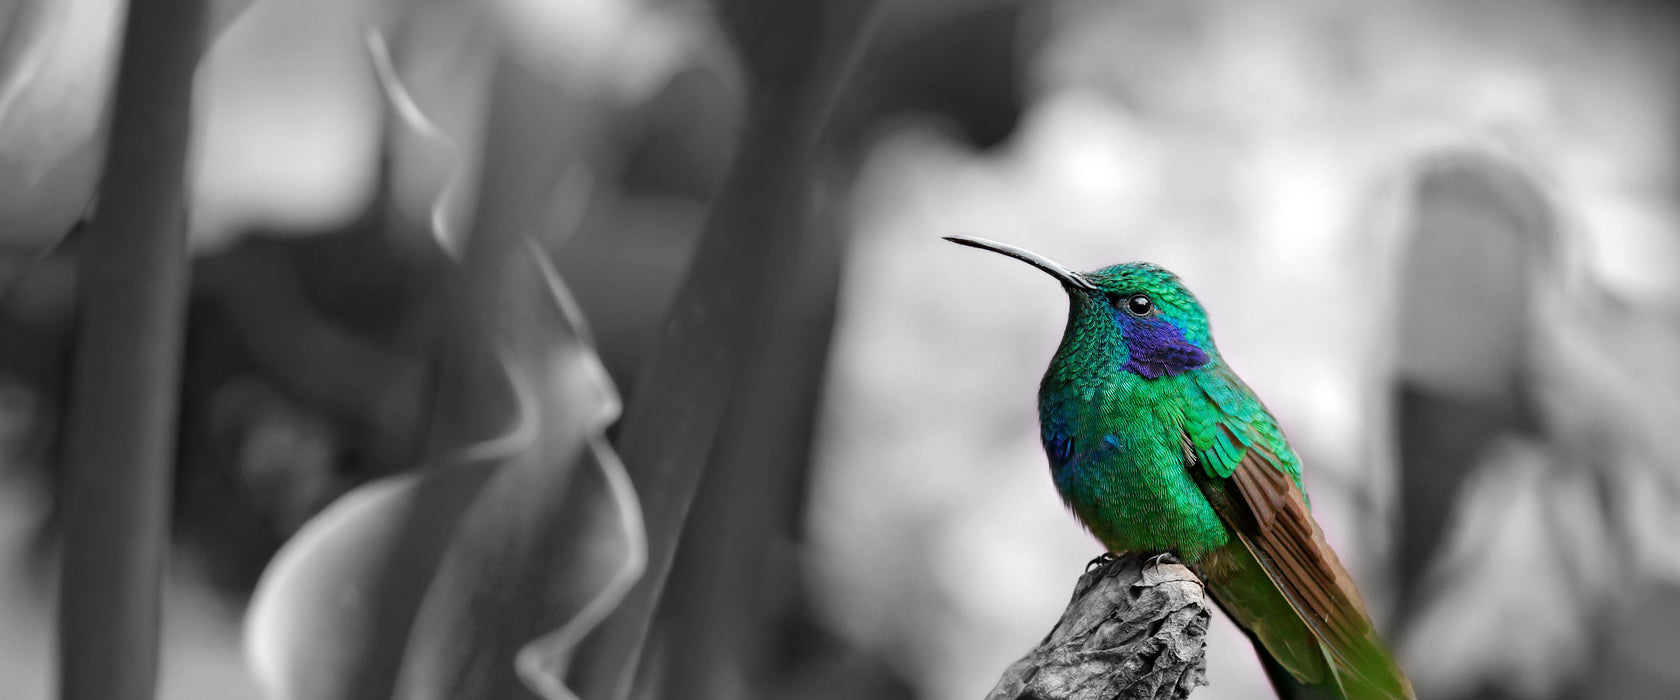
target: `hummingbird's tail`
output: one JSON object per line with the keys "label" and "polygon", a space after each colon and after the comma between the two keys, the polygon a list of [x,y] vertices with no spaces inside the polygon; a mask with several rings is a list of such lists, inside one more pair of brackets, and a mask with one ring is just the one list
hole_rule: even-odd
{"label": "hummingbird's tail", "polygon": [[1250,637],[1280,698],[1287,700],[1415,700],[1411,686],[1382,641],[1376,635],[1360,602],[1350,600],[1342,618],[1363,622],[1358,634],[1338,634],[1333,644],[1321,628],[1301,615],[1283,590],[1242,541],[1225,548],[1203,566],[1205,579],[1216,602]]}
{"label": "hummingbird's tail", "polygon": [[1336,689],[1306,684],[1296,677],[1273,656],[1267,652],[1263,642],[1251,631],[1245,628],[1240,628],[1254,646],[1257,655],[1278,698],[1282,700],[1335,700],[1340,697]]}

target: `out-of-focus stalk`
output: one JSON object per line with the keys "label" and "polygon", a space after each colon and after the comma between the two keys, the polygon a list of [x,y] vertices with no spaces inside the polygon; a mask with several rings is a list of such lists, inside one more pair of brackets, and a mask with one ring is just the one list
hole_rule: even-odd
{"label": "out-of-focus stalk", "polygon": [[778,332],[761,334],[714,448],[676,556],[668,595],[656,623],[670,635],[664,648],[669,662],[660,680],[664,688],[681,688],[683,695],[699,700],[776,697],[773,670],[783,635],[777,633],[798,602],[800,579],[789,545],[797,541],[810,472],[810,454],[829,351],[841,274],[841,247],[832,220],[797,222],[802,229],[818,229],[804,236],[803,249],[770,319]]}
{"label": "out-of-focus stalk", "polygon": [[189,133],[192,79],[205,39],[207,0],[133,0],[129,6],[98,211],[85,239],[79,281],[78,333],[64,455],[69,493],[59,606],[60,697],[66,700],[144,700],[154,696],[159,652],[160,581],[168,549],[168,530],[185,301],[189,272],[185,243],[184,172]]}
{"label": "out-of-focus stalk", "polygon": [[876,2],[824,2],[797,7],[752,2],[720,4],[719,10],[754,78],[751,102],[735,162],[711,210],[691,267],[662,323],[660,338],[636,383],[616,443],[642,501],[649,546],[645,576],[581,652],[574,686],[585,699],[627,698],[631,693],[653,618],[674,560],[675,550],[726,413],[753,352],[799,252],[813,151],[821,140],[838,95],[853,72],[879,17]]}

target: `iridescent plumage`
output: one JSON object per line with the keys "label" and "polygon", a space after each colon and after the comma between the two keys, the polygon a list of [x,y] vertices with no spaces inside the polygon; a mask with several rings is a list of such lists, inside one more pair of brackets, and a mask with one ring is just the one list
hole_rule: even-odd
{"label": "iridescent plumage", "polygon": [[1172,554],[1199,572],[1216,600],[1270,658],[1273,680],[1282,693],[1299,697],[1412,698],[1411,686],[1376,635],[1356,588],[1310,515],[1298,459],[1269,410],[1220,357],[1201,305],[1172,273],[1148,263],[1129,263],[1080,274],[1026,251],[982,239],[953,237],[951,241],[996,252],[1030,263],[1061,281],[1071,300],[1067,328],[1038,392],[1041,435],[1057,490],[1081,521],[1111,553]]}

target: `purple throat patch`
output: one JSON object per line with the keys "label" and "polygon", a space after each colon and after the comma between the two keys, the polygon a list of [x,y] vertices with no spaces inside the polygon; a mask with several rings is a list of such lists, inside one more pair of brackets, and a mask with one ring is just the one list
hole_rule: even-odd
{"label": "purple throat patch", "polygon": [[1182,328],[1172,321],[1156,316],[1140,318],[1119,311],[1118,316],[1129,357],[1122,369],[1150,379],[1179,374],[1208,363],[1210,358],[1203,350],[1186,338]]}

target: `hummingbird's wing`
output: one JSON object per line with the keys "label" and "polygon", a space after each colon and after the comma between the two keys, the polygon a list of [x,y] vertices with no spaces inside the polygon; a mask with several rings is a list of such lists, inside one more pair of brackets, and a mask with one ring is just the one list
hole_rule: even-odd
{"label": "hummingbird's wing", "polygon": [[[1411,687],[1374,631],[1361,596],[1312,516],[1299,480],[1299,462],[1268,411],[1240,379],[1223,367],[1202,373],[1201,387],[1205,401],[1195,401],[1187,408],[1184,441],[1186,459],[1213,508],[1237,535],[1241,546],[1224,564],[1232,569],[1225,584],[1211,580],[1217,596],[1222,586],[1229,594],[1221,602],[1255,634],[1279,662],[1304,681],[1317,683],[1327,662],[1346,697],[1412,698]],[[1322,648],[1322,659],[1300,644],[1291,631],[1304,625]],[[1278,620],[1269,599],[1276,600],[1276,591],[1300,621]],[[1264,572],[1264,580],[1247,570],[1255,561]]]}

